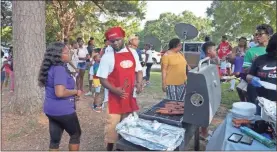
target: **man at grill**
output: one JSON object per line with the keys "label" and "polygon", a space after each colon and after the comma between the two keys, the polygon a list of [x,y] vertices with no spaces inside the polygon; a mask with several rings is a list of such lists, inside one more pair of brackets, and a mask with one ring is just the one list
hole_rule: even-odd
{"label": "man at grill", "polygon": [[114,143],[117,143],[118,135],[115,129],[116,125],[124,118],[129,114],[139,109],[135,98],[136,94],[141,92],[142,88],[142,69],[137,52],[133,49],[124,46],[124,40],[125,34],[124,30],[120,27],[111,27],[105,34],[106,39],[111,42],[111,47],[115,50],[111,52],[107,52],[102,56],[97,74],[97,78],[98,76],[102,85],[109,90],[108,95],[107,115],[107,119],[105,127],[105,142],[107,147],[107,151],[112,151]]}

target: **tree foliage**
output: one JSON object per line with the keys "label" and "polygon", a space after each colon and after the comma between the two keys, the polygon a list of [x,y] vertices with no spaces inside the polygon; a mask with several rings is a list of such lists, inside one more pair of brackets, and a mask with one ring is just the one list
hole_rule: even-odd
{"label": "tree foliage", "polygon": [[121,26],[125,29],[127,34],[137,30],[139,26],[139,21],[144,18],[145,14],[145,2],[135,1],[127,1],[123,0],[115,1],[98,1],[94,0],[88,1],[64,1],[56,0],[47,4],[47,9],[46,13],[47,23],[46,29],[47,35],[47,42],[51,42],[57,40],[62,40],[63,38],[76,39],[76,37],[80,36],[87,40],[91,37],[95,38],[96,45],[103,44],[104,34],[106,29],[112,26]]}
{"label": "tree foliage", "polygon": [[208,15],[212,20],[214,29],[213,34],[213,39],[219,40],[222,35],[227,34],[233,41],[236,37],[243,36],[248,36],[252,35],[255,30],[256,26],[264,23],[269,24],[276,29],[276,1],[213,1],[210,7],[206,11]]}
{"label": "tree foliage", "polygon": [[155,20],[147,21],[144,29],[142,33],[141,31],[141,36],[152,35],[157,37],[162,43],[162,44],[170,42],[169,41],[169,40],[177,36],[174,30],[175,25],[178,23],[186,23],[190,24],[194,26],[198,29],[199,33],[198,37],[193,40],[196,41],[203,41],[203,40],[205,36],[206,35],[210,34],[211,30],[211,21],[207,19],[195,16],[192,12],[188,11],[184,11],[179,15],[178,15],[171,13],[162,13],[159,18],[160,19]]}
{"label": "tree foliage", "polygon": [[7,43],[11,42],[12,38],[12,26],[11,28],[12,24],[12,6],[11,8],[12,4],[11,1],[1,1],[1,41],[4,42],[9,42]]}
{"label": "tree foliage", "polygon": [[7,26],[11,26],[12,24],[12,10],[11,5],[12,7],[11,1],[1,1],[1,27]]}

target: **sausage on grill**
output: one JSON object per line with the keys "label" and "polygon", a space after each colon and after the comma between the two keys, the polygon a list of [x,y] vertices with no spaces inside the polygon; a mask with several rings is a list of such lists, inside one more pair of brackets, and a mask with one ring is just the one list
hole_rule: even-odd
{"label": "sausage on grill", "polygon": [[182,106],[183,108],[184,106],[184,102],[178,102],[178,105]]}

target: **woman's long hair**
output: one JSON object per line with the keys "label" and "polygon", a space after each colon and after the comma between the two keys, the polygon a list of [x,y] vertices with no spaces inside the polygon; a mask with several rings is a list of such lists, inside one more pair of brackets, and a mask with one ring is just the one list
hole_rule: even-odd
{"label": "woman's long hair", "polygon": [[62,50],[65,46],[65,44],[60,42],[56,42],[51,44],[50,44],[48,48],[47,47],[46,51],[44,55],[44,58],[41,65],[38,79],[39,85],[40,87],[44,87],[46,85],[48,74],[48,72],[51,66],[56,65],[64,65],[64,64],[61,59],[62,51]]}

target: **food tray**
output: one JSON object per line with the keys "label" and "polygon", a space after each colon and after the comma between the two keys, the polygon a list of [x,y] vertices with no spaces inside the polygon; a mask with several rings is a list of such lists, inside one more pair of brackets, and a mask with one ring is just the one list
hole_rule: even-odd
{"label": "food tray", "polygon": [[[182,127],[183,117],[183,115],[165,115],[157,113],[156,112],[157,109],[164,107],[165,104],[170,101],[174,101],[175,100],[169,100],[165,99],[150,108],[143,112],[139,114],[139,117],[143,119],[150,120],[157,120],[159,122],[175,126]],[[183,101],[175,101],[177,102],[185,102]]]}

